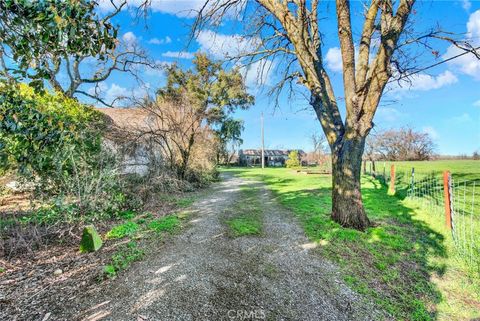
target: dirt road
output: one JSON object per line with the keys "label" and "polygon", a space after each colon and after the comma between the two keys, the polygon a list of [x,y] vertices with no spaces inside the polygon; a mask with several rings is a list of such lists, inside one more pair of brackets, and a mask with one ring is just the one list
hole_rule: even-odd
{"label": "dirt road", "polygon": [[[192,208],[196,213],[188,223],[189,227],[158,248],[155,254],[136,264],[106,287],[94,293],[90,293],[77,301],[77,307],[69,307],[60,318],[66,317],[81,320],[278,320],[374,320],[380,318],[374,309],[344,284],[336,267],[321,257],[318,248],[307,239],[291,214],[277,205],[271,193],[256,183],[246,181],[225,173],[222,181],[211,188]],[[263,233],[259,236],[247,236],[232,238],[227,235],[227,227],[224,223],[224,212],[234,210],[232,206],[241,199],[240,186],[252,186],[256,185],[263,208]]]}

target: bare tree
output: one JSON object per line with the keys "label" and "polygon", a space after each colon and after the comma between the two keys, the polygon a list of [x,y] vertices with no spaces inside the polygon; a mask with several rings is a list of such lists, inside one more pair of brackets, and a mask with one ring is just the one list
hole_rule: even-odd
{"label": "bare tree", "polygon": [[[243,21],[250,21],[246,25],[245,36],[249,41],[249,48],[236,56],[254,62],[281,59],[281,79],[276,88],[280,89],[287,85],[291,86],[294,81],[304,85],[310,97],[310,104],[316,113],[330,146],[332,157],[332,218],[344,226],[363,230],[370,224],[363,207],[360,182],[361,161],[366,138],[373,126],[373,119],[385,88],[393,74],[416,72],[411,67],[401,68],[403,63],[411,61],[407,57],[407,45],[421,43],[426,44],[429,37],[441,38],[441,33],[436,31],[423,36],[403,38],[415,1],[411,0],[375,0],[365,3],[363,27],[356,38],[352,29],[350,2],[346,0],[336,0],[336,16],[343,68],[343,87],[346,116],[343,121],[339,108],[337,99],[323,60],[321,25],[321,10],[326,7],[317,0],[259,0],[248,2],[237,0],[209,0],[200,12],[193,27],[194,33],[209,26],[218,25],[222,18],[230,18],[233,12],[241,12]],[[462,48],[476,52],[472,47],[464,44]],[[358,57],[354,54],[358,47]]]}
{"label": "bare tree", "polygon": [[325,153],[325,146],[327,143],[327,141],[325,135],[322,133],[316,132],[314,132],[310,135],[310,139],[313,146],[314,151],[320,154]]}
{"label": "bare tree", "polygon": [[371,133],[368,137],[366,141],[366,144],[363,158],[364,162],[364,173],[365,175],[367,170],[366,167],[366,161],[370,161],[372,165],[372,169],[374,176],[376,172],[376,167],[375,163],[379,158],[380,160],[380,149],[379,136],[383,133],[379,133],[378,131],[375,133]]}
{"label": "bare tree", "polygon": [[402,128],[397,130],[393,129],[377,133],[373,136],[370,136],[367,141],[366,155],[370,161],[374,161],[378,159],[397,161],[428,160],[432,157],[435,149],[435,145],[432,140],[429,134],[424,132],[419,132],[407,127],[408,128]]}
{"label": "bare tree", "polygon": [[478,160],[480,159],[480,155],[479,151],[474,151],[472,155],[472,159],[474,160]]}
{"label": "bare tree", "polygon": [[149,116],[148,126],[139,134],[142,136],[150,137],[160,148],[170,169],[181,179],[185,179],[187,175],[192,161],[191,157],[195,150],[197,145],[206,140],[210,140],[210,148],[213,154],[215,151],[213,132],[205,121],[205,114],[199,113],[195,105],[191,104],[189,100],[179,98],[175,100],[163,101],[160,99],[153,101],[144,101],[141,107],[145,109]]}
{"label": "bare tree", "polygon": [[309,137],[313,147],[313,152],[311,153],[307,153],[306,155],[306,159],[308,163],[314,162],[315,163],[319,165],[324,162],[325,162],[327,158],[326,155],[326,149],[327,141],[325,135],[322,133],[317,132],[313,132]]}

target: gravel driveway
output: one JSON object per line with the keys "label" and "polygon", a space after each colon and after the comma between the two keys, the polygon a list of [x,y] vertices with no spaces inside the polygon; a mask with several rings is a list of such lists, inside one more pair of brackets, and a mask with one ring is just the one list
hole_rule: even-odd
{"label": "gravel driveway", "polygon": [[246,181],[225,173],[222,181],[211,188],[204,198],[194,204],[193,208],[197,214],[192,217],[188,228],[158,248],[157,255],[150,255],[146,260],[137,263],[104,288],[79,300],[76,307],[68,307],[69,319],[88,320],[310,320],[373,320],[379,317],[368,303],[342,283],[338,268],[321,257],[313,244],[309,242],[291,214],[277,205],[269,191],[262,187],[258,191],[264,210],[263,232],[261,236],[228,237],[222,218],[226,210],[232,211],[233,202],[241,197],[240,186],[260,184]]}

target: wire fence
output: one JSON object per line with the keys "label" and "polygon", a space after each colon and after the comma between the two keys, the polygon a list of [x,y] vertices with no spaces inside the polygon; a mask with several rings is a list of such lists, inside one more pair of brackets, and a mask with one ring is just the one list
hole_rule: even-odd
{"label": "wire fence", "polygon": [[445,220],[446,227],[451,231],[455,251],[471,268],[480,273],[480,180],[470,179],[462,179],[462,175],[454,176],[447,171],[443,173],[435,172],[426,173],[424,172],[416,173],[414,168],[407,170],[396,170],[394,165],[389,166],[381,161],[379,165],[364,163],[364,173],[374,177],[389,187],[389,192],[398,194],[416,202],[419,206],[430,214],[438,217],[438,220]]}

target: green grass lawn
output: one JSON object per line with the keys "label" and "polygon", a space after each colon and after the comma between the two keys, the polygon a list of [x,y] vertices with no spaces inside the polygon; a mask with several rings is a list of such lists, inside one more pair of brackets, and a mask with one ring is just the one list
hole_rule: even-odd
{"label": "green grass lawn", "polygon": [[[447,170],[452,173],[452,177],[461,180],[480,180],[480,161],[476,160],[439,160],[437,161],[415,161],[393,162],[386,162],[387,169],[392,163],[401,172],[411,172],[412,167],[414,167],[416,174],[429,174],[433,173],[440,174]],[[382,169],[383,171],[383,162],[378,162]]]}
{"label": "green grass lawn", "polygon": [[[376,174],[383,175],[385,167],[385,176],[390,177],[390,169],[391,165],[395,165],[396,177],[396,183],[400,189],[406,189],[411,188],[412,176],[412,167],[415,171],[414,181],[418,184],[420,189],[422,189],[422,184],[426,185],[431,188],[432,183],[436,185],[439,189],[443,189],[443,172],[448,170],[451,174],[454,189],[458,192],[462,192],[462,195],[455,195],[463,198],[463,189],[466,189],[465,198],[469,205],[471,205],[473,192],[479,196],[474,199],[474,206],[478,209],[474,211],[480,215],[480,161],[476,160],[440,160],[436,161],[414,161],[392,162],[386,162],[380,161],[376,162]],[[371,167],[370,162],[365,163],[369,173]]]}
{"label": "green grass lawn", "polygon": [[342,269],[345,282],[358,292],[374,301],[397,320],[468,320],[480,317],[480,292],[478,288],[480,280],[476,274],[469,273],[463,263],[452,254],[453,246],[451,235],[445,228],[443,219],[433,215],[416,203],[398,196],[388,196],[386,187],[373,178],[365,176],[362,182],[364,204],[369,217],[375,224],[364,233],[355,230],[343,228],[330,219],[331,201],[331,175],[302,175],[288,169],[258,169],[237,168],[228,170],[244,178],[261,179],[276,196],[279,202],[297,216],[309,238],[319,243],[319,254],[337,263]]}

